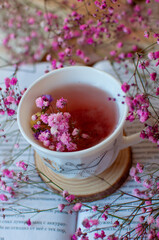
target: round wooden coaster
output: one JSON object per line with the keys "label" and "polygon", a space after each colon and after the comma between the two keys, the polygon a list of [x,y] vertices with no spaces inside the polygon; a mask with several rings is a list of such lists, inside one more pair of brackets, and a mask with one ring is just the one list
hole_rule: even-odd
{"label": "round wooden coaster", "polygon": [[117,190],[124,182],[128,176],[131,165],[131,148],[125,148],[127,149],[121,150],[116,160],[111,167],[110,167],[103,172],[101,174],[84,179],[69,179],[62,177],[53,171],[48,167],[44,164],[39,155],[35,151],[35,164],[38,172],[43,181],[51,187],[54,191],[59,193],[66,189],[70,194],[75,195],[78,199],[84,202],[89,202],[101,199],[111,194]]}

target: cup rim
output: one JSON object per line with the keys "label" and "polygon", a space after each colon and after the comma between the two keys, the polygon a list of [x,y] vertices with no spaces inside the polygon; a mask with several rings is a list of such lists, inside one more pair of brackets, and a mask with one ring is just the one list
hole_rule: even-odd
{"label": "cup rim", "polygon": [[55,72],[66,71],[73,68],[74,69],[86,68],[93,69],[93,71],[94,71],[105,74],[108,76],[110,76],[112,78],[121,86],[121,82],[113,76],[110,74],[102,70],[99,70],[95,68],[88,66],[66,66],[66,67],[58,69],[53,70],[41,76],[32,83],[27,89],[22,97],[18,106],[17,115],[17,120],[18,126],[24,138],[36,149],[49,155],[53,155],[59,157],[70,157],[76,154],[81,155],[86,155],[90,153],[95,152],[99,149],[99,150],[104,147],[105,144],[109,142],[109,143],[113,142],[117,135],[118,136],[120,132],[120,131],[123,127],[128,110],[128,107],[126,103],[124,105],[125,108],[124,109],[122,118],[119,124],[117,127],[108,137],[97,144],[89,148],[83,150],[68,152],[60,152],[51,150],[39,145],[39,144],[32,141],[25,132],[22,127],[20,121],[20,116],[21,106],[26,96],[32,88],[35,85],[39,82],[44,80],[44,79],[50,75],[54,74]]}

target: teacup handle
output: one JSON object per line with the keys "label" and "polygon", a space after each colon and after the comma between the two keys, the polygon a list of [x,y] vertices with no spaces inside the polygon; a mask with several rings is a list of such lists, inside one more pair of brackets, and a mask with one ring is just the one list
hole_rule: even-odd
{"label": "teacup handle", "polygon": [[122,149],[126,148],[133,145],[141,142],[142,141],[144,140],[140,137],[140,132],[133,134],[129,136],[123,136],[123,138],[119,145],[119,148]]}

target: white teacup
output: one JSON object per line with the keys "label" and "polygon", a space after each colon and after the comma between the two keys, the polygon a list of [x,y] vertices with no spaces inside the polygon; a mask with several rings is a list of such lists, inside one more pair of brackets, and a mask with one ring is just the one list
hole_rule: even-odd
{"label": "white teacup", "polygon": [[[121,89],[121,83],[109,74],[91,67],[79,66],[74,66],[55,70],[46,74],[38,79],[27,89],[20,102],[18,109],[18,124],[21,132],[24,137],[33,147],[40,156],[45,164],[53,171],[67,178],[86,178],[100,173],[111,166],[115,160],[120,150],[136,143],[140,141],[139,132],[130,136],[123,136],[123,128],[127,114],[128,108],[126,104],[122,104],[123,98],[122,100],[123,93]],[[61,86],[77,82],[97,87],[105,91],[110,95],[115,97],[120,94],[120,101],[116,101],[119,113],[119,117],[117,125],[112,134],[107,137],[106,139],[94,146],[84,150],[71,152],[59,152],[50,150],[42,147],[34,137],[30,125],[30,120],[35,110],[33,106],[36,98],[49,92]]]}

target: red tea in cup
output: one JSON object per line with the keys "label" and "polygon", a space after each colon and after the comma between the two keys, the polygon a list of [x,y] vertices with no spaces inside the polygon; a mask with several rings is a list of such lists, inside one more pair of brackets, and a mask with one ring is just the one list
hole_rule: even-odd
{"label": "red tea in cup", "polygon": [[[73,66],[54,70],[37,79],[27,90],[24,94],[18,106],[17,118],[20,131],[27,141],[31,144],[46,166],[60,176],[71,179],[76,179],[87,178],[101,173],[112,165],[118,155],[119,151],[141,141],[140,133],[137,133],[130,136],[123,136],[123,129],[128,110],[128,106],[125,104],[120,82],[112,76],[105,72],[91,67],[79,66]],[[60,151],[56,147],[56,142],[50,149],[43,147],[39,142],[33,133],[31,126],[31,118],[34,122],[33,114],[40,109],[40,114],[43,109],[39,106],[32,104],[41,96],[45,97],[42,106],[48,106],[47,102],[56,104],[57,108],[59,108],[56,100],[61,98],[68,99],[68,102],[63,113],[56,114],[54,111],[58,111],[58,109],[50,109],[50,113],[52,112],[56,115],[64,115],[68,117],[69,114],[64,112],[69,111],[77,124],[75,127],[82,127],[81,132],[89,134],[88,142],[84,141],[72,152],[67,148],[67,152]],[[51,94],[55,101],[50,102],[50,95],[45,102],[46,94]],[[53,121],[48,125],[44,125],[47,134],[48,133],[46,127],[52,128],[51,123],[55,123]],[[53,132],[51,128],[49,137],[54,136],[54,126],[53,128]],[[114,98],[120,95],[116,101],[109,101],[109,98]],[[67,146],[59,136],[57,143],[60,144],[59,140]],[[60,128],[62,125],[59,120],[58,122]],[[75,145],[74,138],[71,143]],[[59,134],[63,134],[60,130]],[[72,133],[70,130],[70,136]]]}
{"label": "red tea in cup", "polygon": [[109,136],[114,130],[118,122],[118,110],[116,102],[112,100],[110,100],[111,96],[104,91],[96,87],[84,84],[80,84],[76,83],[76,84],[65,85],[49,93],[54,99],[54,100],[58,99],[62,97],[68,100],[67,106],[67,110],[71,115],[71,121],[76,128],[80,129],[80,132],[90,135],[87,139],[79,138],[77,142],[77,151],[86,149],[91,147],[99,143]]}

